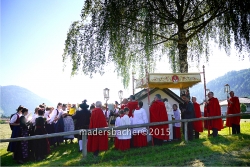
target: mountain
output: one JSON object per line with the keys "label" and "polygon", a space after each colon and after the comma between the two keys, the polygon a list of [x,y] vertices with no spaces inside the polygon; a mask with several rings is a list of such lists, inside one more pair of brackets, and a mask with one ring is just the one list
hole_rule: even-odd
{"label": "mountain", "polygon": [[[213,92],[214,92],[214,96],[218,98],[219,100],[223,100],[226,99],[226,93],[224,93],[224,86],[225,84],[229,84],[230,86],[230,90],[234,91],[235,95],[235,96],[242,97],[250,97],[250,68],[248,69],[246,69],[238,71],[231,71],[227,73],[223,76],[217,78],[207,83],[206,88]],[[204,99],[204,83],[199,83],[201,84],[196,85],[191,88],[190,89],[190,95],[192,96],[196,96],[197,98],[197,100],[200,104]]]}
{"label": "mountain", "polygon": [[2,114],[5,116],[9,116],[14,113],[15,113],[19,105],[21,105],[29,109],[30,110],[28,111],[33,113],[35,108],[36,107],[40,104],[44,103],[48,106],[54,106],[56,105],[50,102],[50,101],[46,99],[41,97],[25,88],[17,86],[0,86],[1,94],[0,112],[0,116]]}

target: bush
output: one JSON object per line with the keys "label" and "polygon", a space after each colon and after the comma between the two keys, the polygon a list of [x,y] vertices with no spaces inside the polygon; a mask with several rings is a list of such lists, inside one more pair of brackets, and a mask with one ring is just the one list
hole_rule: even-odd
{"label": "bush", "polygon": [[250,119],[250,115],[244,115],[240,117],[242,118],[240,119]]}
{"label": "bush", "polygon": [[6,124],[6,121],[2,120],[0,120],[0,124]]}
{"label": "bush", "polygon": [[246,112],[247,111],[247,107],[246,104],[242,103],[241,102],[240,107],[241,112]]}

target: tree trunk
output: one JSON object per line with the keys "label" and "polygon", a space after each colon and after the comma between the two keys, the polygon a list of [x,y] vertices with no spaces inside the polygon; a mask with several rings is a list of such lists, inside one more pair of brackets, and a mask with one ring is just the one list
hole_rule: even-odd
{"label": "tree trunk", "polygon": [[[188,73],[188,67],[187,56],[187,52],[188,48],[187,45],[188,39],[187,41],[186,34],[184,28],[179,28],[178,38],[179,36],[178,44],[177,49],[178,47],[179,55],[178,66],[179,70],[177,70],[181,73]],[[189,89],[189,88],[185,89],[180,89],[180,95],[185,94],[189,96],[190,98]]]}

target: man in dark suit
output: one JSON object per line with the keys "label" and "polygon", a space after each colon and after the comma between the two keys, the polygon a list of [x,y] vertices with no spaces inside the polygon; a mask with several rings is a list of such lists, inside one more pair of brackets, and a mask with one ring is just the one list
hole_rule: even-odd
{"label": "man in dark suit", "polygon": [[[74,121],[75,119],[75,128],[76,130],[85,129],[89,129],[90,119],[91,114],[89,110],[88,109],[89,105],[86,104],[87,100],[83,100],[85,101],[81,104],[80,105],[81,110],[78,110],[72,117]],[[82,150],[82,135],[77,135],[79,146],[79,152],[83,151]]]}

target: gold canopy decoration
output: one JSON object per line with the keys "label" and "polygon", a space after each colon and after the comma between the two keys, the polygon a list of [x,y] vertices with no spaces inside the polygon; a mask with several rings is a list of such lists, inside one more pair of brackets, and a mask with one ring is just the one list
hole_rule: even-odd
{"label": "gold canopy decoration", "polygon": [[145,77],[136,81],[136,88],[161,88],[159,89],[166,88],[175,88],[184,89],[192,86],[200,82],[201,82],[201,77],[200,73],[149,73],[148,76]]}

